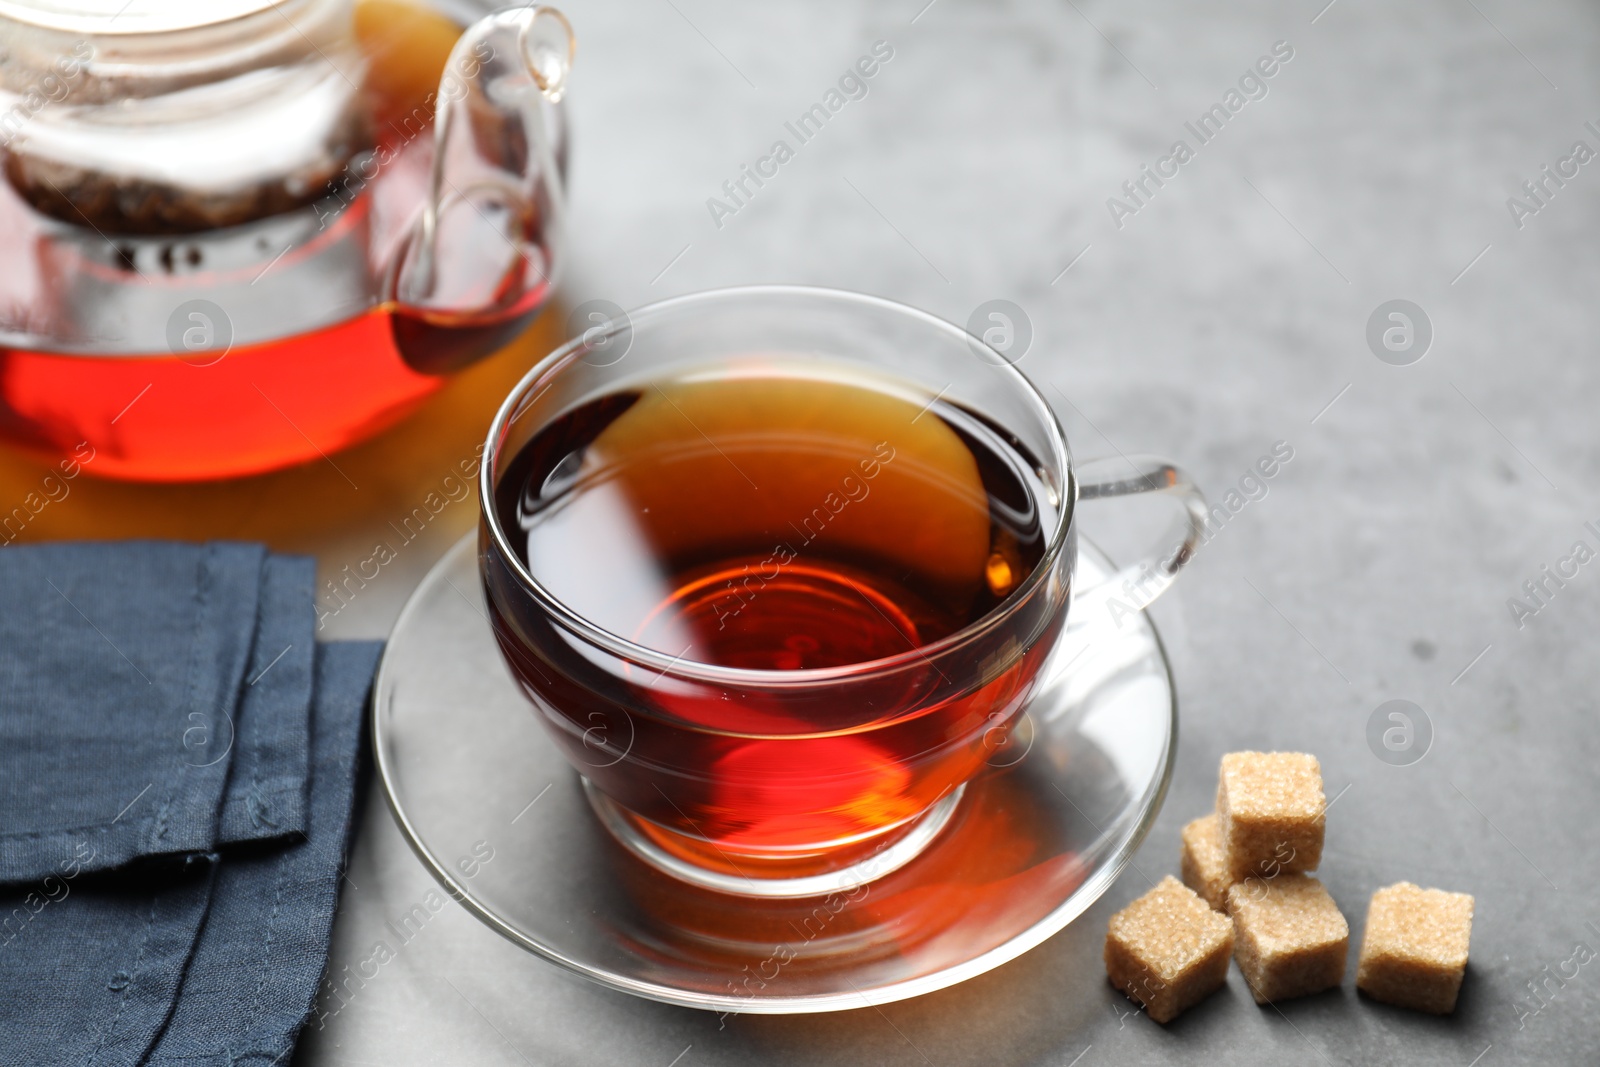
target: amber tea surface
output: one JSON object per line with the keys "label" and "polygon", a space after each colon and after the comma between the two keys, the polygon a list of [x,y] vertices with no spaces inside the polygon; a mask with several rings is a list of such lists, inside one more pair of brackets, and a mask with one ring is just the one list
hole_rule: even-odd
{"label": "amber tea surface", "polygon": [[630,809],[729,849],[779,848],[870,835],[914,817],[982,764],[1025,699],[1036,668],[1035,634],[994,632],[971,650],[984,661],[976,684],[962,688],[921,650],[987,616],[1017,590],[1040,562],[1057,519],[1029,460],[1001,430],[971,411],[886,381],[813,366],[751,361],[602,396],[566,412],[500,465],[493,506],[529,573],[569,609],[608,632],[680,662],[776,673],[847,667],[898,658],[904,666],[845,699],[732,684],[686,684],[642,663],[596,664],[556,628],[496,603],[496,632],[524,686],[596,785]]}
{"label": "amber tea surface", "polygon": [[813,378],[762,376],[662,383],[593,401],[562,419],[524,449],[498,486],[497,505],[507,528],[523,535],[523,560],[553,594],[590,621],[631,641],[697,662],[764,670],[834,667],[894,656],[948,635],[987,613],[1025,578],[1045,547],[1027,480],[992,429],[953,410],[923,412],[913,401],[854,383]]}

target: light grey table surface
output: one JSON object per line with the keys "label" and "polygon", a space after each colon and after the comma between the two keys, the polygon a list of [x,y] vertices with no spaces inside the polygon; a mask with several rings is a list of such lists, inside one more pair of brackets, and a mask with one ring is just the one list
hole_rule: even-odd
{"label": "light grey table surface", "polygon": [[[605,298],[626,306],[703,288],[753,282],[807,282],[885,294],[963,323],[981,302],[1003,297],[1025,309],[1034,337],[1020,366],[1050,394],[1079,456],[1148,450],[1177,458],[1218,501],[1280,440],[1294,457],[1221,528],[1154,614],[1170,647],[1181,703],[1181,738],[1171,793],[1132,870],[1067,931],[994,973],[917,1001],[829,1016],[718,1019],[594,988],[524,953],[451,904],[346,1003],[325,998],[297,1064],[889,1064],[1402,1063],[1468,1065],[1600,1063],[1600,960],[1579,964],[1600,947],[1599,561],[1588,565],[1518,621],[1507,602],[1583,543],[1600,550],[1600,435],[1595,303],[1600,162],[1585,165],[1536,205],[1519,188],[1585,143],[1600,152],[1599,8],[1579,1],[1147,0],[916,0],[743,4],[720,0],[575,0],[565,6],[581,39],[572,88],[572,259],[565,301]],[[1167,1028],[1152,1024],[1106,984],[1099,954],[1108,916],[1177,864],[1180,826],[1209,809],[1219,755],[1240,748],[1309,750],[1320,756],[1331,797],[1322,877],[1360,937],[1369,893],[1401,879],[1475,894],[1472,961],[1455,1017],[1437,1020],[1375,1004],[1344,988],[1273,1009],[1254,1006],[1241,979]],[[371,788],[335,933],[333,971],[356,961],[433,886]],[[705,202],[761,155],[879,39],[894,52],[869,85],[719,228]],[[333,635],[380,636],[445,539],[434,538],[388,569],[381,588],[332,620]],[[1424,359],[1403,367],[1380,362],[1366,340],[1368,316],[1396,297],[1421,306],[1435,334]],[[1397,767],[1368,745],[1368,718],[1391,698],[1424,708],[1434,736],[1424,759]],[[1281,40],[1294,54],[1206,145],[1186,129]],[[1118,225],[1106,202],[1183,139],[1196,154]],[[1088,532],[1114,547],[1125,531],[1088,513]]]}

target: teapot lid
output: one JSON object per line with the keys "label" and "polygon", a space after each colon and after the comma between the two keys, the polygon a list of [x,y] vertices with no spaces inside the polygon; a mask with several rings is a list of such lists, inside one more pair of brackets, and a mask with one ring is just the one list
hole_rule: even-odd
{"label": "teapot lid", "polygon": [[195,29],[249,16],[278,5],[282,0],[0,0],[0,17],[51,30],[96,35],[158,33]]}

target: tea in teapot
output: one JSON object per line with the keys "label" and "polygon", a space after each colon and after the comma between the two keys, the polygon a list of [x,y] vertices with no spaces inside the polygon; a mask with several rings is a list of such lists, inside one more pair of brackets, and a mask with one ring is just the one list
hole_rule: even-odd
{"label": "tea in teapot", "polygon": [[97,475],[152,481],[198,480],[267,471],[332,453],[399,420],[459,369],[515,339],[546,302],[562,262],[566,125],[562,100],[574,47],[569,24],[554,8],[529,6],[488,15],[469,25],[423,0],[0,0],[0,439],[57,457],[88,441]]}

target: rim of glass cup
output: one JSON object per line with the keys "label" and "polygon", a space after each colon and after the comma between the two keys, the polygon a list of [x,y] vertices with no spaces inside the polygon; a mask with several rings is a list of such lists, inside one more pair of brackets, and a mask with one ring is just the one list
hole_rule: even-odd
{"label": "rim of glass cup", "polygon": [[1077,486],[1064,429],[1036,385],[999,354],[984,366],[1009,378],[1047,428],[1053,459],[1066,478],[1056,523],[1043,554],[1023,583],[988,613],[954,633],[896,655],[834,667],[779,670],[728,667],[670,656],[604,629],[571,609],[532,575],[503,532],[495,507],[495,476],[500,460],[500,441],[517,408],[537,384],[554,377],[606,339],[626,330],[637,332],[657,316],[724,300],[761,296],[804,297],[854,304],[913,319],[968,344],[988,347],[984,341],[942,318],[898,301],[843,289],[796,285],[755,285],[716,288],[654,302],[626,313],[626,320],[591,329],[561,345],[534,365],[505,398],[488,428],[479,476],[480,508],[486,526],[522,589],[533,597],[543,612],[575,636],[625,660],[677,677],[706,682],[793,686],[845,680],[854,681],[926,661],[978,638],[1005,621],[1051,572],[1066,542],[1077,500]]}

